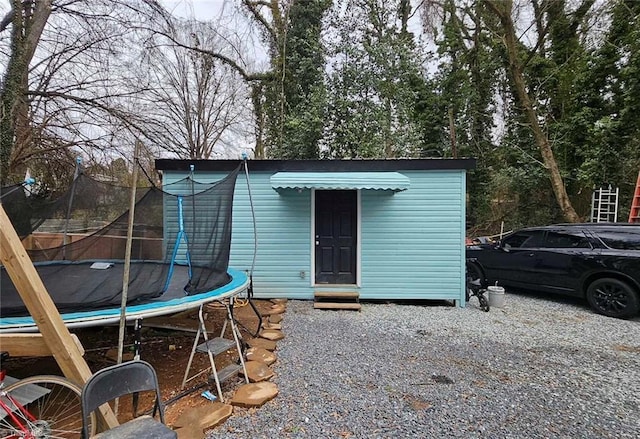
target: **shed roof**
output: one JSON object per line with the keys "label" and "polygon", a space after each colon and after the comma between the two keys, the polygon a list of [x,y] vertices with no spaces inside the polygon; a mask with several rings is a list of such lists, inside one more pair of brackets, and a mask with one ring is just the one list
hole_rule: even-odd
{"label": "shed roof", "polygon": [[[472,158],[462,159],[388,159],[384,160],[372,159],[337,160],[248,160],[248,170],[255,172],[263,171],[268,172],[373,172],[396,171],[474,169],[476,165],[476,160]],[[157,159],[155,163],[156,169],[162,171],[189,171],[192,164],[196,171],[222,171],[227,172],[236,168],[242,160],[190,160],[168,159]]]}

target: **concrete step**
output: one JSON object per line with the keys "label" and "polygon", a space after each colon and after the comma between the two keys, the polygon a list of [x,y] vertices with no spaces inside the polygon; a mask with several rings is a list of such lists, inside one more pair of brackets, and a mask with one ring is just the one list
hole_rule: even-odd
{"label": "concrete step", "polygon": [[361,307],[360,303],[342,302],[314,302],[314,309],[334,309],[353,310],[360,311]]}

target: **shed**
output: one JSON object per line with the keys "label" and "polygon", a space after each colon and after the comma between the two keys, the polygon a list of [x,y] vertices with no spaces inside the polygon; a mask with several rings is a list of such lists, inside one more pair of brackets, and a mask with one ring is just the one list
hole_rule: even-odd
{"label": "shed", "polygon": [[[238,176],[234,197],[230,265],[239,270],[251,270],[254,257],[254,215],[257,240],[253,281],[255,297],[272,298],[313,299],[316,292],[326,290],[357,292],[362,300],[420,299],[456,301],[457,305],[464,306],[465,268],[465,227],[466,171],[475,167],[475,159],[398,159],[394,160],[253,160],[247,162],[249,185],[243,170]],[[162,172],[164,185],[175,183],[189,175],[193,165],[195,181],[206,183],[220,180],[241,163],[236,160],[181,160],[161,159],[156,161],[156,168]]]}

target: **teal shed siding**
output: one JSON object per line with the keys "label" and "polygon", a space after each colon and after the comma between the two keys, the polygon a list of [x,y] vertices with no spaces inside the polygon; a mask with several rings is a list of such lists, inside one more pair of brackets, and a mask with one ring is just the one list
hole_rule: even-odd
{"label": "teal shed siding", "polygon": [[361,297],[372,299],[460,299],[464,288],[464,264],[465,202],[465,171],[408,171],[403,173],[409,177],[411,182],[410,189],[393,194],[377,191],[363,191],[361,197],[361,256]]}
{"label": "teal shed siding", "polygon": [[[282,196],[272,188],[269,179],[272,173],[251,173],[250,178],[251,204],[245,174],[240,174],[237,179],[234,200],[232,240],[230,266],[241,271],[250,271],[253,263],[254,251],[254,236],[257,234],[257,248],[253,279],[254,291],[257,297],[283,297],[303,299],[313,297],[313,290],[310,286],[311,242],[310,202],[309,191],[298,192],[290,189]],[[200,173],[195,171],[194,180],[205,183],[217,181],[224,177],[226,173]],[[186,174],[179,172],[164,172],[164,184],[169,184],[184,178]],[[255,235],[251,203],[256,217],[256,231]]]}
{"label": "teal shed siding", "polygon": [[[251,172],[250,179],[251,204],[245,175],[241,173],[238,177],[234,198],[233,229],[230,265],[239,270],[251,270],[254,254],[254,228],[251,203],[255,212],[257,247],[253,277],[255,297],[273,298],[312,299],[315,290],[321,288],[359,291],[362,299],[410,299],[457,300],[459,305],[464,303],[464,260],[466,170],[422,170],[418,171],[399,171],[410,179],[410,188],[400,192],[364,189],[359,191],[359,261],[358,284],[354,286],[313,285],[314,242],[313,231],[313,191],[308,189],[273,189],[269,179],[275,172]],[[205,183],[219,180],[227,174],[220,172],[200,172],[196,170],[194,179]],[[178,171],[164,171],[164,184],[170,184],[185,177],[187,173]]]}

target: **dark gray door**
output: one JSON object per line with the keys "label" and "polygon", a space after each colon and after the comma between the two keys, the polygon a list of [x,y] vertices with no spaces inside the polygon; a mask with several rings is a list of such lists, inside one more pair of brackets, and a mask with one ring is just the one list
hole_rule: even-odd
{"label": "dark gray door", "polygon": [[316,283],[337,284],[356,284],[357,215],[357,191],[338,190],[332,191],[317,190],[315,194],[315,245]]}

